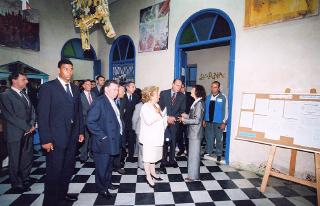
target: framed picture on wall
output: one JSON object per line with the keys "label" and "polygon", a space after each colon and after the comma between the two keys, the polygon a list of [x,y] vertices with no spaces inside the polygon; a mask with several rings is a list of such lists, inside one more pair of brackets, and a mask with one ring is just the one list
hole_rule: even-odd
{"label": "framed picture on wall", "polygon": [[164,50],[168,48],[169,12],[169,8],[170,0],[165,1],[146,8],[140,10],[140,18],[139,31],[140,35],[139,42],[139,47],[138,52],[146,52]]}
{"label": "framed picture on wall", "polygon": [[263,25],[286,21],[294,19],[299,19],[304,18],[310,16],[319,15],[319,0],[285,0],[287,1],[279,0],[245,0],[245,18],[244,27],[257,27]]}
{"label": "framed picture on wall", "polygon": [[22,2],[20,1],[1,0],[0,3],[0,45],[10,47],[18,48],[35,50],[36,51],[40,51],[39,25],[39,11],[34,9],[22,10]]}

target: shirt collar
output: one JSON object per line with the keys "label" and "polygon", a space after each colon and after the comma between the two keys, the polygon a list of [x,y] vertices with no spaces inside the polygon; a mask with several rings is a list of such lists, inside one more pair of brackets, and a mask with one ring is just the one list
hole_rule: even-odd
{"label": "shirt collar", "polygon": [[68,84],[70,85],[70,81],[68,82],[66,82],[63,80],[58,76],[57,78],[59,81],[63,86],[65,89],[65,85]]}
{"label": "shirt collar", "polygon": [[11,85],[11,89],[18,93],[20,96],[21,94],[19,93],[23,90],[20,90],[12,86]]}

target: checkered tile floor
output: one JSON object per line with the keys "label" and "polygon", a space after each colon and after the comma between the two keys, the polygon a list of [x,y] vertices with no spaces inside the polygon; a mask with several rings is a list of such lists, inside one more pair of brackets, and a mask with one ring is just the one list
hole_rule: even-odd
{"label": "checkered tile floor", "polygon": [[[159,175],[165,180],[157,183],[154,189],[150,188],[146,182],[144,171],[137,168],[137,163],[133,163],[127,162],[125,165],[126,175],[120,175],[113,172],[113,182],[120,185],[118,190],[112,191],[114,194],[113,198],[108,201],[98,196],[95,189],[94,172],[95,174],[94,163],[90,160],[84,164],[77,162],[76,167],[76,172],[69,186],[69,193],[73,193],[78,195],[79,200],[73,204],[78,206],[101,205],[193,205],[201,206],[204,205],[242,205],[246,206],[255,205],[281,205],[285,206],[296,205],[316,205],[316,193],[313,189],[299,185],[273,178],[270,179],[269,184],[265,193],[261,193],[258,191],[262,178],[250,172],[238,170],[226,165],[217,165],[213,160],[202,160],[200,169],[201,175],[201,181],[189,182],[185,182],[184,179],[187,175],[187,161],[186,157],[177,157],[179,168],[166,168],[166,174]],[[13,194],[10,188],[9,180],[7,175],[0,178],[0,206],[12,205],[17,206],[32,205],[34,206],[42,204],[44,183],[43,183],[45,171],[45,156],[35,157],[34,166],[32,169],[32,177],[39,179],[39,182],[35,183],[31,186],[32,191],[21,194]]]}

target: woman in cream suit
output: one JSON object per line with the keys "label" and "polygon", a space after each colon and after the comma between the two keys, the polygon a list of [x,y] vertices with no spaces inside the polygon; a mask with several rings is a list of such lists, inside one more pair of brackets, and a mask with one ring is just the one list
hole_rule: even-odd
{"label": "woman in cream suit", "polygon": [[188,176],[186,179],[187,181],[191,181],[199,179],[200,171],[200,148],[201,140],[203,136],[203,131],[202,122],[204,115],[204,104],[203,100],[205,99],[206,95],[204,87],[200,85],[194,85],[191,91],[191,95],[195,100],[192,105],[190,109],[190,113],[188,115],[183,113],[179,119],[184,124],[189,125],[188,128],[189,150],[188,155]]}
{"label": "woman in cream suit", "polygon": [[144,167],[146,174],[147,183],[153,188],[155,183],[154,184],[154,179],[158,180],[162,180],[155,172],[155,163],[162,159],[162,153],[164,138],[164,132],[167,125],[167,117],[165,113],[160,111],[160,107],[157,103],[159,100],[159,88],[154,86],[143,88],[142,95],[142,101],[145,102],[141,108],[140,116],[141,120],[140,134],[139,139],[140,143],[143,144],[143,157]]}

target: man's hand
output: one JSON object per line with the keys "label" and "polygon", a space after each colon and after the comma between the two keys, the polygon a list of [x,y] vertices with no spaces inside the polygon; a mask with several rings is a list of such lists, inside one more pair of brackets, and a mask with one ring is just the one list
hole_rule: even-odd
{"label": "man's hand", "polygon": [[201,126],[206,127],[206,123],[203,119],[202,124],[203,125]]}
{"label": "man's hand", "polygon": [[220,125],[220,129],[223,130],[225,129],[226,125],[227,124],[223,123]]}
{"label": "man's hand", "polygon": [[168,116],[167,120],[168,124],[174,124],[175,122],[175,117],[171,116]]}
{"label": "man's hand", "polygon": [[24,136],[25,136],[34,132],[35,131],[35,127],[33,125],[32,127],[29,131],[25,132]]}
{"label": "man's hand", "polygon": [[79,136],[79,140],[78,140],[80,143],[84,141],[85,138],[84,135],[80,134]]}
{"label": "man's hand", "polygon": [[48,152],[51,152],[49,151],[54,150],[53,145],[52,143],[46,143],[48,144],[44,144],[43,143],[42,148]]}

